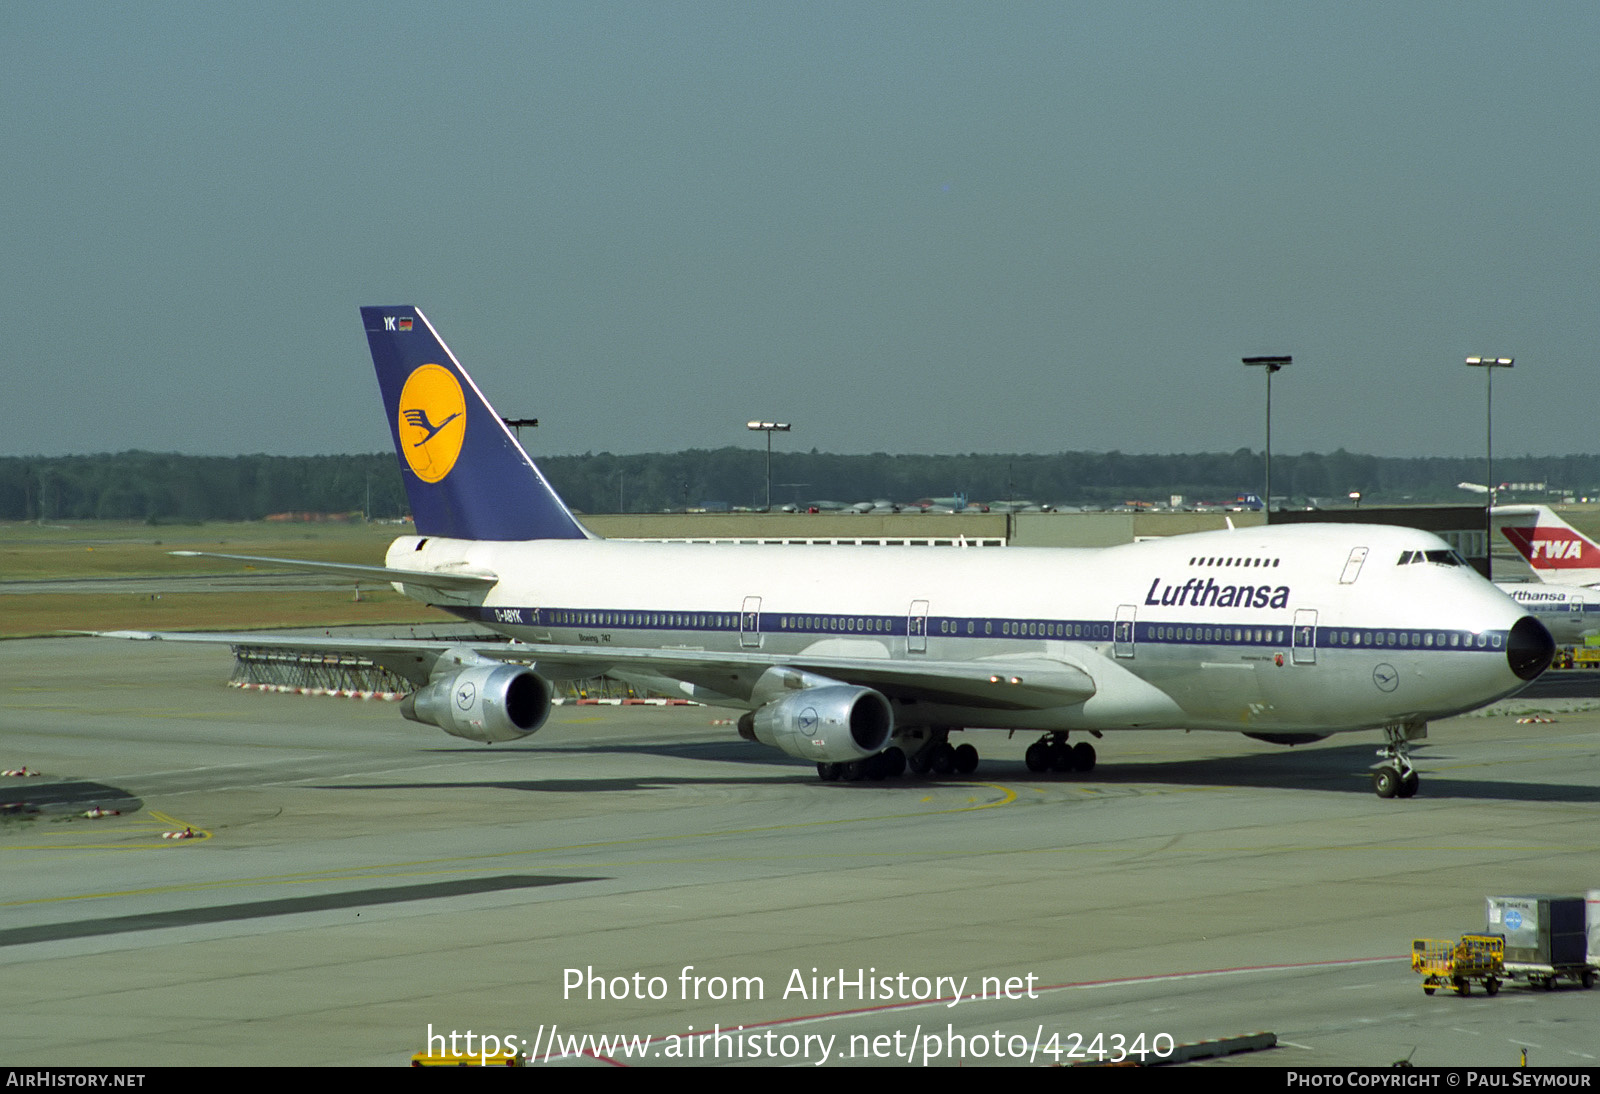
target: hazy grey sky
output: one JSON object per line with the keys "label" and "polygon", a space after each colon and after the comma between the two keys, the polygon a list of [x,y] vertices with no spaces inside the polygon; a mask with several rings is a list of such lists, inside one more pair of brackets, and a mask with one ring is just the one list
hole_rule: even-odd
{"label": "hazy grey sky", "polygon": [[1596,452],[1596,323],[1600,316],[1600,5],[1585,3],[637,3],[402,4],[0,3],[0,134],[3,138],[4,455],[144,449],[212,454],[380,451],[389,444],[356,307],[364,303],[418,303],[503,413],[541,417],[535,452],[643,451],[761,444],[742,424],[756,415],[794,421],[779,447],[857,452],[1260,449],[1264,382],[1241,355],[1292,352],[1296,363],[1274,381],[1274,450],[1470,455],[1483,451],[1484,381],[1465,354],[1515,354],[1517,369],[1495,377],[1496,450],[1506,454]]}

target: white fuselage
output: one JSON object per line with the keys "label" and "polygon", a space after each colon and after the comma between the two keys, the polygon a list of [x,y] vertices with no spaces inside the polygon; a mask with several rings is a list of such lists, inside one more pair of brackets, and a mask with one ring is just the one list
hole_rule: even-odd
{"label": "white fuselage", "polygon": [[[1191,728],[1286,734],[1319,734],[1425,721],[1475,708],[1526,685],[1507,658],[1513,628],[1528,612],[1463,564],[1396,565],[1406,552],[1448,550],[1428,533],[1380,526],[1303,525],[1189,535],[1104,549],[1075,549],[693,545],[592,541],[482,542],[406,537],[390,547],[389,567],[491,573],[500,579],[488,592],[460,598],[400,584],[402,590],[534,646],[579,647],[617,656],[617,672],[714,703],[750,707],[756,672],[737,663],[741,652],[800,667],[824,657],[915,663],[1058,664],[1080,670],[1093,680],[1093,696],[1055,706],[1014,709],[925,694],[896,707],[897,724],[1043,729]],[[685,650],[727,654],[730,662],[662,673],[630,661],[629,651]]]}

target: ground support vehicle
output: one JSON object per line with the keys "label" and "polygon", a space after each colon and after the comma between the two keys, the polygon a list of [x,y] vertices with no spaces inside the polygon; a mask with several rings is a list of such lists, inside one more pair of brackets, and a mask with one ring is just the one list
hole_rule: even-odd
{"label": "ground support vehicle", "polygon": [[1470,983],[1475,980],[1480,982],[1488,996],[1496,995],[1504,977],[1503,959],[1504,939],[1498,936],[1465,934],[1458,940],[1418,939],[1413,941],[1412,969],[1423,976],[1423,991],[1429,996],[1442,987],[1464,996],[1470,994]]}

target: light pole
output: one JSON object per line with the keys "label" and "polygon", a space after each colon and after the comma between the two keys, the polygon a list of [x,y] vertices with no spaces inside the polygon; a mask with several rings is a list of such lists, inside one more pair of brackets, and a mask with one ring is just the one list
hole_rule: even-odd
{"label": "light pole", "polygon": [[503,418],[504,423],[516,430],[517,439],[519,446],[521,441],[521,429],[524,427],[538,427],[539,423],[539,419],[535,418]]}
{"label": "light pole", "polygon": [[1292,356],[1277,356],[1247,357],[1241,359],[1246,366],[1263,367],[1267,378],[1266,397],[1265,486],[1263,497],[1263,511],[1265,523],[1270,523],[1271,489],[1271,381],[1273,374],[1292,363]]}
{"label": "light pole", "polygon": [[1483,368],[1486,376],[1486,461],[1485,484],[1487,490],[1485,513],[1485,544],[1484,548],[1485,576],[1492,578],[1492,512],[1495,502],[1495,487],[1492,470],[1492,376],[1496,368],[1510,368],[1514,366],[1514,357],[1469,356],[1465,360],[1466,366]]}
{"label": "light pole", "polygon": [[758,431],[766,433],[766,511],[770,512],[771,506],[771,445],[773,432],[789,432],[791,428],[790,423],[753,420],[747,422],[747,430]]}

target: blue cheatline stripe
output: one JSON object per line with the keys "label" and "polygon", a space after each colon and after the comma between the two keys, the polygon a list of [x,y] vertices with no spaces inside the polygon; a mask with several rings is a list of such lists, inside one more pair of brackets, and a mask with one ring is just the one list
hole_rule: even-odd
{"label": "blue cheatline stripe", "polygon": [[[913,618],[906,616],[823,613],[760,613],[752,619],[737,611],[631,610],[573,607],[456,607],[446,609],[461,617],[493,626],[532,626],[556,629],[604,628],[617,631],[672,632],[867,637],[906,637]],[[1315,648],[1419,652],[1503,652],[1509,631],[1319,627],[1315,629]],[[959,617],[930,615],[916,637],[1022,640],[1113,641],[1115,621],[1107,619],[1021,619],[1006,617]],[[1295,627],[1287,623],[1252,625],[1198,621],[1136,623],[1134,639],[1138,645],[1163,646],[1285,647],[1293,644]]]}

